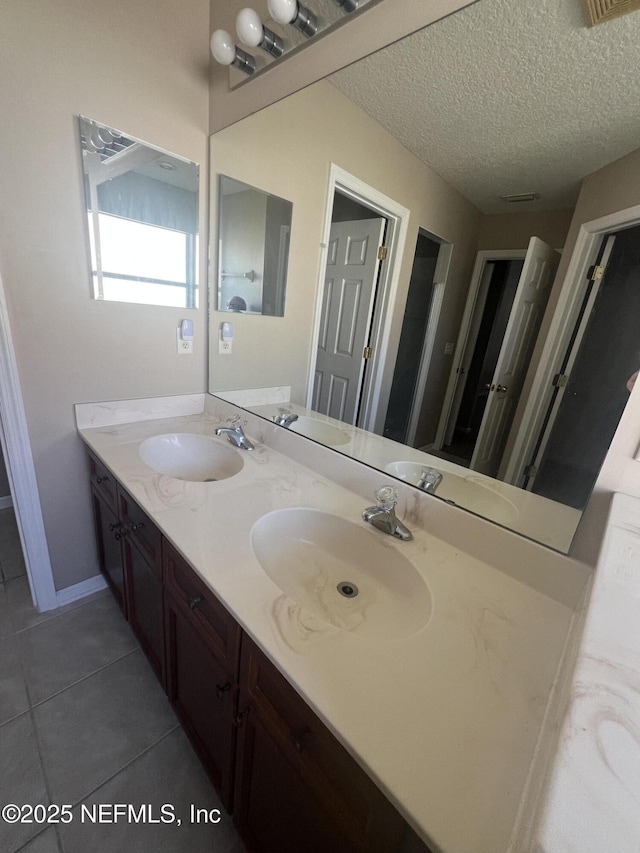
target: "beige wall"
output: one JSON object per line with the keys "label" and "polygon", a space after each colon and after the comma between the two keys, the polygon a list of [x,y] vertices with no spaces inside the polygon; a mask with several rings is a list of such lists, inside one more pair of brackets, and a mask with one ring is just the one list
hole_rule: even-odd
{"label": "beige wall", "polygon": [[[331,162],[410,209],[409,229],[394,314],[390,352],[385,378],[387,387],[391,379],[419,226],[455,245],[429,380],[428,400],[437,418],[453,357],[444,355],[444,341],[455,340],[475,256],[480,215],[476,208],[327,81],[323,81],[211,136],[211,172],[220,172],[292,201],[293,211],[285,318],[234,316],[233,355],[221,356],[211,353],[210,384],[213,391],[286,384],[292,386],[294,402],[305,401],[321,255],[320,242],[323,231]],[[212,340],[218,335],[219,324],[230,316],[212,311]],[[214,198],[210,210],[218,209]],[[212,220],[213,235],[217,224]]]}
{"label": "beige wall", "polygon": [[526,249],[531,236],[536,236],[556,249],[561,249],[565,244],[573,214],[573,210],[555,210],[557,211],[524,212],[484,215],[481,222],[478,244],[478,250],[505,250]]}
{"label": "beige wall", "polygon": [[[105,5],[91,0],[68,0],[63,4],[39,0],[5,0],[0,7],[0,147],[0,265],[6,293],[55,584],[60,589],[94,575],[97,569],[83,448],[75,430],[72,404],[77,402],[204,391],[206,368],[206,297],[197,311],[94,301],[90,296],[80,159],[75,116],[81,113],[202,164],[202,211],[206,210],[206,150],[208,122],[208,3],[204,0],[139,0],[133,3],[116,0]],[[175,329],[181,316],[192,316],[196,327],[195,356],[177,356]]]}

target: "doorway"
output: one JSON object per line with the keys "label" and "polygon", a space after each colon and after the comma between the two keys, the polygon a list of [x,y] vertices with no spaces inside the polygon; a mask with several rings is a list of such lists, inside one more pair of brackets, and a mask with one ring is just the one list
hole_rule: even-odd
{"label": "doorway", "polygon": [[397,442],[414,446],[417,422],[414,414],[422,406],[422,396],[428,364],[423,357],[437,284],[437,269],[444,242],[423,230],[419,229],[406,304],[384,427],[383,435]]}
{"label": "doorway", "polygon": [[585,507],[628,399],[632,378],[640,367],[640,344],[637,331],[640,323],[640,225],[603,235],[596,264],[591,268],[580,312],[559,372],[555,377],[554,390],[530,465],[525,471],[524,488],[577,509]]}
{"label": "doorway", "polygon": [[473,275],[449,384],[433,453],[491,477],[498,476],[508,437],[559,260],[559,253],[536,237],[532,237],[521,265],[500,261],[521,261],[523,252],[501,253],[480,252]]}
{"label": "doorway", "polygon": [[[307,400],[307,408],[321,411],[372,432],[381,432],[386,411],[383,398],[383,377],[387,361],[393,314],[400,278],[400,271],[408,229],[409,210],[369,185],[331,163],[322,246],[325,252],[317,296]],[[365,290],[358,282],[357,262],[348,274],[337,275],[338,287],[330,283],[335,241],[331,231],[346,227],[346,222],[376,231],[375,236],[355,238],[352,259],[365,259],[361,251],[358,255],[358,242],[363,252],[365,242],[375,247],[371,268],[371,292],[363,297]],[[341,349],[351,357],[352,376],[356,381],[341,375],[335,364],[327,371],[322,363],[322,348],[335,357]],[[326,335],[329,321],[332,323],[330,335]],[[348,286],[351,275],[356,286]],[[327,289],[328,282],[336,298]],[[344,257],[348,258],[349,252],[345,250]]]}
{"label": "doorway", "polygon": [[324,286],[312,395],[312,406],[315,411],[354,425],[358,423],[360,413],[367,366],[372,350],[372,323],[382,266],[387,219],[358,201],[337,191],[334,195]]}

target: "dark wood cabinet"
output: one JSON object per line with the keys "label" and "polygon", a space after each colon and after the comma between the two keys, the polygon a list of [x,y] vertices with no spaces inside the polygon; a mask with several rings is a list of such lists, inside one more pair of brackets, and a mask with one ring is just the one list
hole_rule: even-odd
{"label": "dark wood cabinet", "polygon": [[385,853],[401,850],[405,822],[375,785],[269,660],[247,636],[243,634],[240,673],[238,728],[238,748],[234,808],[234,819],[251,853],[278,853],[301,850],[310,853]]}
{"label": "dark wood cabinet", "polygon": [[235,755],[235,713],[237,698],[237,675],[240,629],[237,623],[169,543],[165,543],[164,555],[167,682],[169,698],[184,728],[227,809],[232,810],[233,778]]}
{"label": "dark wood cabinet", "polygon": [[249,853],[423,853],[430,853],[387,799],[267,657],[246,634],[205,583],[98,459],[90,452],[91,490],[101,570],[165,689],[183,727],[244,840]]}

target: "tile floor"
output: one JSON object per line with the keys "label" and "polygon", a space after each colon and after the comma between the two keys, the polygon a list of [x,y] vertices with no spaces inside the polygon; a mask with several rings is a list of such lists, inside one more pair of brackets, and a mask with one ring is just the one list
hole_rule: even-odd
{"label": "tile floor", "polygon": [[[245,853],[243,846],[189,744],[132,633],[108,591],[41,615],[32,606],[13,510],[0,510],[0,804],[71,804],[73,821],[48,827],[37,823],[9,824],[0,819],[0,852],[5,853],[110,853],[117,850],[135,853]],[[150,805],[152,818],[159,819],[161,804],[171,804],[181,824],[111,822],[91,823],[88,817],[98,804]],[[214,826],[189,822],[190,804],[200,809],[221,809],[222,820]]]}

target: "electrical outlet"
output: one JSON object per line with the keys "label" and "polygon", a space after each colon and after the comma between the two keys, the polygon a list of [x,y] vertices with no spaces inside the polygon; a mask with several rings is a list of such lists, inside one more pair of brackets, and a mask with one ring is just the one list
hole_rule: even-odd
{"label": "electrical outlet", "polygon": [[232,345],[231,341],[225,341],[219,340],[219,348],[218,350],[219,354],[231,354],[232,350]]}
{"label": "electrical outlet", "polygon": [[193,354],[193,340],[182,340],[181,333],[180,329],[177,329],[177,350],[178,354],[184,355],[189,354]]}

